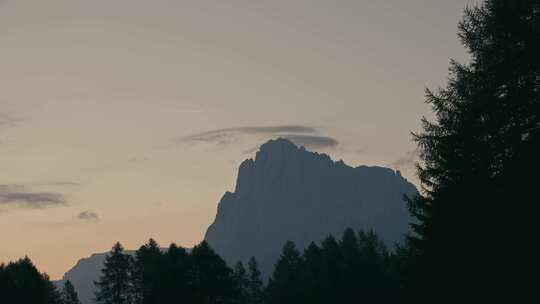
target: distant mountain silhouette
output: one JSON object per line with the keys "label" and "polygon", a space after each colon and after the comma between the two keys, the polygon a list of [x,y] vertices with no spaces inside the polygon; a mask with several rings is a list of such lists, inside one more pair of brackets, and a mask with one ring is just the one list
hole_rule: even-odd
{"label": "distant mountain silhouette", "polygon": [[[62,279],[54,282],[57,287],[61,287],[66,280],[70,280],[77,292],[80,300],[82,304],[88,304],[93,303],[94,295],[94,281],[98,279],[107,253],[97,253],[92,255],[89,257],[80,259],[75,266],[65,273]],[[127,251],[125,253],[134,254],[134,251]]]}
{"label": "distant mountain silhouette", "polygon": [[[354,168],[343,163],[332,161],[328,155],[310,152],[285,139],[275,139],[262,145],[254,158],[245,161],[240,165],[235,192],[226,192],[218,206],[218,211],[215,219],[206,232],[205,239],[231,266],[239,260],[246,262],[253,255],[259,261],[264,275],[268,276],[286,240],[292,240],[301,248],[330,234],[339,237],[346,227],[357,229],[372,229],[390,246],[401,241],[411,219],[402,195],[416,195],[417,189],[397,172],[389,168],[361,166]],[[82,259],[64,275],[63,280],[54,282],[59,286],[69,279],[75,287],[83,304],[92,304],[95,288],[93,282],[98,279],[107,253],[98,253]],[[135,251],[125,251],[131,255]]]}
{"label": "distant mountain silhouette", "polygon": [[276,139],[263,144],[254,159],[248,159],[240,165],[235,192],[226,192],[219,203],[216,218],[207,230],[205,238],[214,249],[231,265],[240,260],[245,262],[254,255],[260,262],[263,273],[268,275],[281,251],[283,244],[288,240],[293,240],[301,250],[311,242],[323,239],[327,235],[340,236],[347,227],[366,230],[373,229],[390,248],[402,241],[405,233],[409,231],[409,224],[411,219],[402,195],[413,195],[417,193],[415,186],[402,177],[400,172],[388,168],[361,166],[353,168],[340,161],[335,163],[328,155],[307,151],[285,139]]}

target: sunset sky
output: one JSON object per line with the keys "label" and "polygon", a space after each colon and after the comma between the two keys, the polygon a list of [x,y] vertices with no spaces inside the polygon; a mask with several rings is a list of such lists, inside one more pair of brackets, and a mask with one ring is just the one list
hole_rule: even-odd
{"label": "sunset sky", "polygon": [[214,217],[218,201],[225,191],[233,190],[239,162],[253,156],[258,145],[271,138],[282,136],[352,165],[380,165],[402,170],[404,175],[415,182],[413,166],[415,146],[409,132],[419,129],[421,116],[431,116],[430,106],[424,103],[424,89],[445,85],[450,58],[465,62],[468,58],[455,33],[464,7],[474,0],[339,0],[235,1],[113,0],[0,0],[0,263],[28,255],[40,269],[57,279],[81,257],[108,250],[117,239],[128,248],[136,248],[152,236],[164,247],[173,242],[188,247],[200,241]]}

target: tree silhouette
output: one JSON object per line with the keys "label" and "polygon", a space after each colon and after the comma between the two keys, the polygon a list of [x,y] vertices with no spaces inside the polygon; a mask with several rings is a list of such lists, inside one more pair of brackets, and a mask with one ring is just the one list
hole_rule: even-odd
{"label": "tree silhouette", "polygon": [[238,297],[237,290],[232,272],[223,259],[213,251],[205,240],[193,248],[189,257],[190,263],[188,278],[193,295],[193,299],[192,303],[209,304],[236,303]]}
{"label": "tree silhouette", "polygon": [[147,244],[143,245],[136,251],[133,266],[133,273],[132,277],[134,304],[157,304],[162,303],[162,290],[163,260],[163,255],[157,243],[154,239],[150,239]]}
{"label": "tree silhouette", "polygon": [[133,264],[131,256],[125,254],[122,246],[118,241],[112,248],[110,252],[107,256],[104,263],[104,267],[101,272],[101,276],[95,284],[97,288],[96,297],[96,302],[102,304],[131,304],[133,299],[133,288],[131,272],[132,264]]}
{"label": "tree silhouette", "polygon": [[62,295],[62,300],[63,304],[81,304],[80,299],[79,301],[78,295],[74,287],[70,281],[66,280],[63,287],[61,297]]}
{"label": "tree silhouette", "polygon": [[189,255],[185,249],[174,244],[171,244],[164,256],[164,260],[161,271],[162,275],[161,281],[162,283],[162,295],[163,303],[177,303],[179,297],[183,298],[186,303],[192,303],[193,299],[193,295],[190,288],[190,284],[188,276],[190,264],[189,263]]}
{"label": "tree silhouette", "polygon": [[294,243],[289,241],[283,246],[282,253],[276,264],[272,276],[269,281],[267,288],[267,304],[279,303],[281,304],[298,303],[302,303],[303,297],[302,275],[303,260],[300,253],[297,249]]}
{"label": "tree silhouette", "polygon": [[256,257],[251,257],[248,263],[248,287],[247,285],[248,303],[251,304],[262,304],[264,301],[264,288],[258,263],[255,258]]}
{"label": "tree silhouette", "polygon": [[62,304],[60,294],[52,284],[46,274],[41,274],[28,257],[26,257],[15,262],[11,262],[6,265],[0,263],[0,295],[1,303],[34,304]]}
{"label": "tree silhouette", "polygon": [[249,300],[249,281],[246,270],[241,261],[239,261],[235,266],[234,270],[233,275],[234,280],[237,287],[238,297],[238,304],[247,304]]}
{"label": "tree silhouette", "polygon": [[423,186],[423,196],[410,200],[410,208],[417,221],[412,225],[415,233],[408,238],[408,251],[401,254],[405,259],[403,267],[407,292],[415,303],[456,303],[464,300],[484,302],[507,300],[514,302],[530,288],[515,278],[523,277],[520,272],[529,268],[528,261],[535,260],[532,251],[520,249],[536,237],[539,222],[532,217],[538,212],[536,189],[540,164],[540,48],[540,0],[487,0],[480,6],[466,9],[464,17],[459,26],[459,37],[471,55],[471,61],[467,64],[451,63],[449,85],[437,92],[427,91],[427,102],[431,104],[436,115],[433,122],[423,118],[423,132],[414,135],[421,151],[422,163],[417,170]]}

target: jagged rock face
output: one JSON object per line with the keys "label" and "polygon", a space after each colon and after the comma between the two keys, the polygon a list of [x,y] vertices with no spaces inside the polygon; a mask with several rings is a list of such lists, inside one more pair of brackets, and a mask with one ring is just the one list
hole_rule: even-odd
{"label": "jagged rock face", "polygon": [[284,139],[276,139],[262,145],[255,158],[244,161],[240,166],[235,191],[225,193],[219,204],[216,218],[207,230],[205,238],[216,251],[232,265],[240,260],[245,261],[254,255],[260,262],[263,273],[269,274],[284,244],[288,239],[293,241],[302,249],[312,241],[318,241],[330,234],[339,237],[346,227],[357,229],[372,229],[391,247],[402,240],[409,228],[410,218],[403,195],[413,195],[417,193],[416,188],[402,177],[400,173],[387,168],[362,166],[354,168],[341,162],[334,162],[326,155],[307,151]]}

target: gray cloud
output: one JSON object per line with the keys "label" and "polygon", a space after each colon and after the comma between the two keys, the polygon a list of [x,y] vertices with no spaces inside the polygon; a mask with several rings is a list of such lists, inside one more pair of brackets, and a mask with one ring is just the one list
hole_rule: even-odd
{"label": "gray cloud", "polygon": [[48,182],[44,182],[36,183],[33,185],[38,186],[49,186],[68,187],[76,187],[81,185],[80,183],[68,181],[50,181]]}
{"label": "gray cloud", "polygon": [[82,211],[84,212],[80,212],[77,216],[77,218],[81,220],[94,222],[99,221],[100,218],[99,217],[97,213],[90,211]]}
{"label": "gray cloud", "polygon": [[21,185],[0,185],[0,205],[9,206],[16,206],[28,208],[42,208],[54,205],[62,205],[66,204],[66,200],[63,194],[54,192],[40,192],[32,191]]}
{"label": "gray cloud", "polygon": [[334,148],[338,145],[338,141],[331,137],[319,135],[319,130],[313,127],[304,125],[277,125],[275,126],[248,126],[233,128],[226,128],[207,131],[179,138],[179,143],[198,142],[210,143],[222,146],[228,145],[243,136],[255,136],[267,139],[278,137],[286,138],[298,145],[313,149],[330,148]]}
{"label": "gray cloud", "polygon": [[284,135],[282,137],[291,141],[299,146],[303,146],[309,149],[313,149],[336,148],[338,144],[339,144],[337,140],[331,137],[324,136],[310,135]]}
{"label": "gray cloud", "polygon": [[419,158],[419,153],[420,153],[418,149],[415,149],[415,150],[407,152],[405,155],[388,164],[389,167],[400,169],[413,167],[415,165]]}

